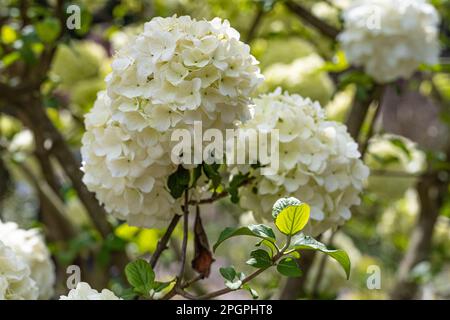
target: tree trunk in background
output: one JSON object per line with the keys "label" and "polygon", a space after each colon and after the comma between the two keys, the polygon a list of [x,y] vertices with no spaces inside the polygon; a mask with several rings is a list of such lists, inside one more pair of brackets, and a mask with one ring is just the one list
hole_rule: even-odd
{"label": "tree trunk in background", "polygon": [[397,282],[391,293],[391,299],[414,299],[417,295],[418,285],[414,280],[410,278],[410,272],[417,264],[428,259],[429,254],[431,247],[434,227],[437,221],[442,195],[438,187],[439,183],[435,175],[431,176],[424,176],[419,183],[417,187],[421,206],[419,216],[411,236],[409,246],[405,255],[400,264],[397,276]]}
{"label": "tree trunk in background", "polygon": [[80,163],[76,159],[66,143],[60,132],[56,129],[46,113],[44,108],[40,105],[39,99],[23,104],[24,112],[22,117],[26,118],[34,135],[37,136],[36,141],[49,141],[50,145],[49,153],[54,155],[69,178],[80,199],[86,208],[94,224],[104,238],[113,231],[107,220],[106,210],[99,204],[93,193],[89,192],[82,181],[82,173],[80,169]]}

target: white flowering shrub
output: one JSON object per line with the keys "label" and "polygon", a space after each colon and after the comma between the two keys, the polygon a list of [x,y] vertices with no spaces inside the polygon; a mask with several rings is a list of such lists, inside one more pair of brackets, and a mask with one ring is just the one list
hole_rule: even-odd
{"label": "white flowering shrub", "polygon": [[[94,107],[86,117],[86,132],[83,138],[82,155],[83,159],[84,181],[90,190],[95,192],[98,200],[104,204],[107,210],[130,224],[145,227],[164,227],[180,207],[166,188],[166,178],[178,168],[170,159],[173,144],[170,140],[172,130],[185,128],[192,131],[194,120],[202,121],[203,128],[225,129],[233,126],[237,120],[244,121],[249,118],[249,97],[262,79],[255,58],[251,55],[249,46],[239,41],[239,33],[227,23],[217,18],[210,21],[199,21],[185,17],[155,18],[145,24],[144,31],[117,53],[112,63],[112,72],[107,78],[107,92],[100,92]],[[180,154],[180,162],[186,162]]]}
{"label": "white flowering shrub", "polygon": [[351,64],[364,67],[365,72],[371,76],[379,83],[389,82],[397,79],[410,77],[420,64],[438,64],[439,49],[438,30],[439,16],[435,8],[425,0],[357,0],[345,9],[343,16],[345,25],[344,30],[338,37],[348,59]]}
{"label": "white flowering shrub", "polygon": [[[271,93],[264,95],[255,100],[255,113],[254,118],[243,125],[242,129],[254,128],[261,131],[279,130],[279,150],[280,160],[279,169],[269,175],[260,175],[260,169],[239,168],[244,171],[250,170],[250,177],[254,177],[251,183],[243,187],[240,192],[240,202],[242,207],[253,211],[256,218],[270,218],[272,205],[279,198],[285,196],[294,196],[308,203],[311,207],[311,222],[305,232],[316,235],[330,228],[341,224],[351,217],[350,207],[360,203],[359,193],[362,189],[364,180],[368,177],[369,171],[359,158],[360,154],[357,145],[347,132],[345,125],[332,121],[327,121],[325,114],[319,103],[295,94],[282,93],[279,89]],[[262,167],[268,163],[261,162]]]}
{"label": "white flowering shrub", "polygon": [[123,300],[118,297],[111,291],[107,289],[104,289],[100,292],[90,287],[89,283],[83,282],[79,282],[75,288],[70,290],[67,296],[60,296],[59,300]]}
{"label": "white flowering shrub", "polygon": [[39,294],[39,290],[35,282],[30,275],[31,273],[28,265],[24,258],[16,254],[13,249],[7,246],[0,240],[0,300],[36,300]]}
{"label": "white flowering shrub", "polygon": [[52,297],[53,293],[53,288],[55,281],[55,272],[53,263],[51,259],[49,251],[39,230],[35,229],[26,230],[20,229],[16,223],[12,222],[0,222],[0,241],[13,250],[16,255],[26,262],[30,270],[30,277],[35,281],[39,291],[39,299],[48,299]]}

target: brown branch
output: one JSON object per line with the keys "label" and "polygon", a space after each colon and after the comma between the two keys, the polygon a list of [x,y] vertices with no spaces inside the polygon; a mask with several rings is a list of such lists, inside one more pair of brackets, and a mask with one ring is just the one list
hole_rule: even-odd
{"label": "brown branch", "polygon": [[285,2],[286,7],[295,14],[303,21],[315,28],[319,31],[324,35],[333,40],[336,39],[340,31],[331,25],[330,25],[313,14],[310,11],[294,1],[289,0]]}
{"label": "brown branch", "polygon": [[19,162],[13,162],[22,172],[35,188],[37,190],[43,205],[45,210],[44,215],[48,214],[47,210],[51,212],[51,219],[44,219],[44,225],[45,223],[50,234],[50,239],[53,241],[63,241],[74,238],[77,233],[75,229],[66,217],[64,204],[58,195],[54,191],[52,187],[43,179],[38,179],[30,168],[25,163]]}
{"label": "brown branch", "polygon": [[20,105],[19,115],[21,119],[27,119],[26,123],[30,125],[30,129],[33,131],[34,135],[39,137],[38,141],[48,141],[51,145],[48,152],[55,156],[64,171],[69,178],[80,199],[86,208],[94,224],[104,238],[113,231],[106,218],[107,214],[103,207],[98,202],[93,193],[89,192],[82,181],[83,174],[80,168],[80,164],[69,148],[60,132],[55,127],[47,115],[44,108],[40,104],[40,97],[35,97]]}
{"label": "brown branch", "polygon": [[159,240],[155,251],[151,257],[150,262],[150,264],[154,269],[163,251],[167,249],[168,247],[167,245],[173,232],[181,217],[181,215],[175,214],[172,219],[166,231],[161,239]]}
{"label": "brown branch", "polygon": [[182,253],[181,260],[180,269],[178,275],[177,282],[176,286],[179,287],[183,279],[186,261],[187,251],[188,236],[189,212],[189,193],[188,189],[186,189],[184,195],[183,218],[183,240],[181,250],[181,255]]}
{"label": "brown branch", "polygon": [[250,43],[253,39],[260,24],[265,13],[263,5],[258,5],[258,8],[254,18],[246,36],[245,41],[246,43]]}

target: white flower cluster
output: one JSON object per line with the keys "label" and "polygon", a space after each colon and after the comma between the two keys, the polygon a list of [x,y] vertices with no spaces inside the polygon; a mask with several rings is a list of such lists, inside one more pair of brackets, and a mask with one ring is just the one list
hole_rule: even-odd
{"label": "white flower cluster", "polygon": [[379,83],[389,82],[402,77],[409,78],[421,63],[434,64],[438,63],[439,49],[438,32],[439,16],[435,8],[425,0],[356,0],[344,12],[343,16],[345,24],[344,31],[339,35],[339,39],[350,63],[364,67],[366,72],[374,78]]}
{"label": "white flower cluster", "polygon": [[0,241],[13,250],[16,255],[27,264],[31,273],[30,276],[35,282],[39,290],[38,299],[49,299],[53,294],[53,288],[55,281],[55,274],[54,265],[51,259],[50,254],[42,236],[37,229],[24,230],[19,228],[17,224],[13,222],[0,222]]}
{"label": "white flower cluster", "polygon": [[36,300],[39,294],[39,290],[35,282],[30,275],[30,269],[24,258],[18,255],[10,248],[0,241],[0,300]]}
{"label": "white flower cluster", "polygon": [[[183,17],[155,18],[145,24],[143,31],[118,52],[112,63],[112,72],[107,78],[107,92],[100,93],[94,107],[86,117],[86,132],[83,138],[82,156],[85,183],[91,191],[95,192],[99,201],[105,204],[106,209],[120,219],[127,220],[129,224],[144,227],[163,227],[179,208],[167,190],[166,179],[176,168],[170,157],[173,144],[170,140],[172,130],[185,128],[192,131],[194,121],[202,121],[203,129],[213,128],[224,129],[234,126],[236,121],[249,119],[249,97],[262,80],[256,59],[251,55],[249,46],[240,41],[238,32],[226,22],[216,18],[211,21],[197,21],[184,15]],[[182,154],[179,161],[184,162]]]}
{"label": "white flower cluster", "polygon": [[100,293],[96,290],[91,288],[89,284],[85,282],[79,282],[75,289],[70,290],[67,296],[60,296],[59,300],[123,300],[118,297],[111,291],[107,289],[103,289]]}
{"label": "white flower cluster", "polygon": [[[311,205],[311,222],[306,232],[313,235],[317,235],[329,228],[343,223],[351,217],[350,207],[360,203],[359,194],[363,186],[363,182],[368,176],[369,170],[359,158],[360,154],[357,145],[348,133],[345,126],[333,121],[327,121],[324,112],[319,103],[295,94],[282,93],[279,88],[272,93],[262,96],[255,100],[255,117],[243,125],[242,129],[253,128],[262,132],[269,132],[274,129],[279,129],[279,168],[271,175],[260,175],[259,168],[249,174],[256,177],[249,185],[242,187],[240,192],[241,198],[240,202],[242,207],[253,211],[256,218],[271,218],[271,209],[276,200],[282,197],[293,196]],[[241,167],[241,171],[254,170],[249,168]],[[260,161],[262,166],[268,164]]]}

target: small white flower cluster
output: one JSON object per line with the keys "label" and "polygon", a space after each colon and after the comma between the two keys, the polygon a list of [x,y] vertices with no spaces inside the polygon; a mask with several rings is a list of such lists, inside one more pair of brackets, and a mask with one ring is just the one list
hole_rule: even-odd
{"label": "small white flower cluster", "polygon": [[363,66],[367,74],[371,75],[377,82],[382,83],[389,82],[404,77],[410,77],[421,63],[434,64],[438,63],[439,49],[438,30],[439,16],[435,8],[425,0],[356,0],[345,10],[343,16],[345,24],[344,30],[338,37],[350,63],[357,66]]}
{"label": "small white flower cluster", "polygon": [[[256,218],[271,218],[271,211],[273,204],[278,198],[293,196],[311,205],[311,218],[310,229],[305,231],[310,234],[315,235],[320,233],[331,227],[341,224],[351,217],[350,206],[360,204],[359,194],[363,186],[363,182],[368,176],[369,170],[359,158],[358,146],[348,133],[344,125],[333,121],[327,121],[324,112],[319,103],[295,94],[282,93],[280,88],[271,93],[264,95],[255,100],[255,117],[243,125],[242,129],[253,128],[262,132],[269,132],[274,129],[279,129],[279,168],[271,175],[260,175],[259,169],[252,169],[248,166],[238,167],[242,171],[251,170],[250,175],[255,177],[250,184],[243,187],[240,192],[241,198],[240,202],[242,207],[253,211]],[[260,160],[261,165],[268,165]]]}
{"label": "small white flower cluster", "polygon": [[59,300],[123,300],[118,297],[111,291],[107,289],[103,289],[100,293],[96,290],[91,288],[89,284],[85,282],[79,282],[75,289],[70,290],[67,296],[60,296]]}
{"label": "small white flower cluster", "polygon": [[0,300],[36,300],[39,294],[39,290],[35,282],[31,277],[30,269],[24,258],[18,255],[9,247],[0,241]]}
{"label": "small white flower cluster", "polygon": [[[100,93],[94,107],[86,117],[86,132],[82,141],[84,182],[105,206],[107,211],[133,225],[141,227],[165,227],[168,220],[180,209],[166,188],[166,179],[177,167],[170,159],[173,143],[169,140],[174,129],[187,129],[192,131],[194,121],[202,121],[203,129],[214,128],[223,130],[234,126],[237,120],[243,121],[249,118],[249,97],[262,80],[257,60],[251,55],[249,46],[240,41],[238,32],[226,21],[216,18],[211,21],[199,21],[183,15],[183,17],[155,18],[145,24],[143,31],[118,52],[112,63],[112,72],[107,78],[107,92]],[[183,164],[183,154],[179,157]]]}
{"label": "small white flower cluster", "polygon": [[35,229],[26,230],[20,229],[16,223],[12,222],[0,222],[0,241],[12,250],[13,250],[15,255],[28,265],[31,279],[33,279],[39,291],[38,296],[39,299],[49,299],[53,294],[53,288],[55,281],[55,274],[54,265],[51,259],[49,251],[39,230]]}

